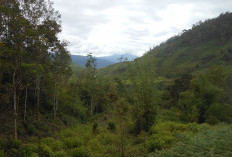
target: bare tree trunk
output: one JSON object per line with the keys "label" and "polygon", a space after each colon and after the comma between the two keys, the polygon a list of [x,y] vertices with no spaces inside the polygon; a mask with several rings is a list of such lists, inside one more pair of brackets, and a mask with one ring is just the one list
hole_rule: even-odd
{"label": "bare tree trunk", "polygon": [[25,99],[24,112],[24,123],[26,119],[26,115],[27,101],[27,94],[28,88],[26,87]]}
{"label": "bare tree trunk", "polygon": [[58,93],[56,96],[56,107],[55,110],[56,108],[55,114],[56,112],[55,117],[57,115],[58,105]]}
{"label": "bare tree trunk", "polygon": [[93,115],[93,94],[91,97],[91,119]]}
{"label": "bare tree trunk", "polygon": [[55,109],[56,101],[56,82],[55,84],[54,92],[53,103],[53,108],[54,116],[54,120],[56,117]]}
{"label": "bare tree trunk", "polygon": [[14,93],[13,91],[14,95],[13,97],[14,101],[14,136],[17,141],[17,91],[16,87],[17,89],[16,85],[17,87],[15,79],[16,71],[15,69],[13,76],[13,77]]}
{"label": "bare tree trunk", "polygon": [[57,81],[55,81],[54,95],[54,120],[56,118],[58,107],[58,100],[57,87]]}
{"label": "bare tree trunk", "polygon": [[36,84],[37,88],[36,86],[37,90],[37,113],[39,111],[40,101],[40,76],[38,76],[37,81],[37,86]]}

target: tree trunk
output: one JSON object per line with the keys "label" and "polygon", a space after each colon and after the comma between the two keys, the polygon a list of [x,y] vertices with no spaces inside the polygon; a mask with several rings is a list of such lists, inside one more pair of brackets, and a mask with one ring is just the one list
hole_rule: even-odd
{"label": "tree trunk", "polygon": [[14,90],[13,88],[14,92],[13,91],[14,95],[13,98],[14,100],[14,136],[17,141],[17,85],[15,79],[16,71],[15,69],[13,76],[13,80]]}
{"label": "tree trunk", "polygon": [[91,97],[91,119],[93,115],[93,94]]}
{"label": "tree trunk", "polygon": [[24,112],[24,123],[26,119],[26,115],[27,101],[27,94],[28,88],[26,87],[25,99]]}
{"label": "tree trunk", "polygon": [[54,108],[53,106],[54,110],[54,120],[56,118],[58,107],[58,100],[57,87],[57,81],[55,81],[54,95]]}
{"label": "tree trunk", "polygon": [[37,96],[37,113],[39,111],[40,101],[40,76],[38,76],[36,85],[37,87],[36,86],[37,90],[37,94],[36,92]]}

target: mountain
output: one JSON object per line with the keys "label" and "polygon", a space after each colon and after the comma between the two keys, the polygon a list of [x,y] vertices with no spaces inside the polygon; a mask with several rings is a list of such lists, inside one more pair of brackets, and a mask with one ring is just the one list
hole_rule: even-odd
{"label": "mountain", "polygon": [[[72,61],[82,67],[85,67],[86,62],[88,59],[88,57],[87,56],[75,55],[71,55]],[[105,59],[99,58],[98,57],[96,58],[97,68],[102,68],[115,63],[115,62],[110,61]]]}
{"label": "mountain", "polygon": [[121,57],[126,58],[130,61],[132,61],[139,56],[132,55],[127,53],[125,54],[117,54],[109,56],[104,57],[100,57],[101,59],[105,59],[116,63],[119,62],[119,58]]}
{"label": "mountain", "polygon": [[[106,67],[113,64],[120,62],[119,58],[121,57],[126,58],[130,61],[133,61],[136,57],[137,59],[137,56],[129,54],[115,54],[115,55],[103,57],[96,57],[97,68],[101,68]],[[88,59],[88,57],[87,56],[75,55],[71,55],[72,61],[77,64],[81,66],[81,67],[85,67],[86,62]]]}

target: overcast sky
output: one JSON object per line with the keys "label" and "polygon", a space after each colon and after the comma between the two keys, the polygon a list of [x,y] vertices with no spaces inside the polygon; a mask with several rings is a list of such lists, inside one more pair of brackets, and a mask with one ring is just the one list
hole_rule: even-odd
{"label": "overcast sky", "polygon": [[63,31],[60,35],[61,38],[69,41],[70,43],[68,49],[73,54],[85,55],[89,52],[93,52],[95,56],[105,56],[115,54],[131,53],[132,54],[141,56],[145,52],[152,46],[157,45],[166,40],[170,37],[179,33],[184,29],[190,29],[192,25],[201,20],[203,21],[206,19],[213,18],[219,15],[220,13],[232,10],[232,0],[53,0],[55,9],[59,10],[62,16],[62,27]]}

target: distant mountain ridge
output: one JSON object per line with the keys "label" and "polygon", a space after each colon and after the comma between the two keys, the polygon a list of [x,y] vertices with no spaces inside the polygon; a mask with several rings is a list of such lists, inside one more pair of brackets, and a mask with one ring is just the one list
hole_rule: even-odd
{"label": "distant mountain ridge", "polygon": [[[121,57],[126,58],[130,61],[133,61],[136,57],[137,59],[137,56],[129,54],[115,54],[115,55],[103,57],[96,57],[97,68],[101,68],[106,67],[113,64],[120,62],[119,58]],[[85,67],[86,62],[88,59],[88,57],[87,56],[75,55],[71,55],[72,61],[74,63],[82,67]]]}
{"label": "distant mountain ridge", "polygon": [[105,59],[116,63],[120,62],[119,58],[121,57],[126,58],[129,60],[127,61],[132,61],[136,58],[137,58],[139,57],[134,55],[128,54],[115,54],[115,55],[103,57],[99,57],[102,59]]}

